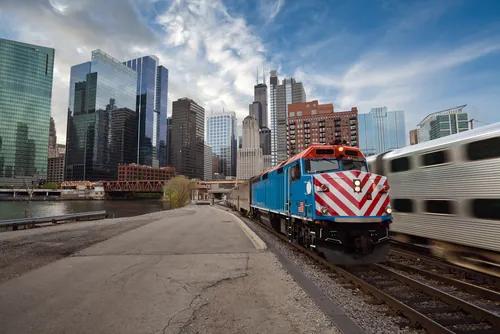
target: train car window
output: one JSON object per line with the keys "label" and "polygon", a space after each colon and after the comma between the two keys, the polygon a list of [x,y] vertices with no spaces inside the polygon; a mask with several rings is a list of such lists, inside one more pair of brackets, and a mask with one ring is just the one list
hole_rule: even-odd
{"label": "train car window", "polygon": [[490,198],[486,199],[473,199],[471,204],[472,208],[472,213],[475,218],[493,220],[500,220],[500,199],[496,198]]}
{"label": "train car window", "polygon": [[403,158],[399,158],[391,160],[391,170],[393,173],[406,171],[410,169],[410,165],[409,158],[407,157],[401,157]]}
{"label": "train car window", "polygon": [[421,162],[422,166],[429,166],[441,164],[448,162],[448,151],[442,150],[444,151],[438,151],[421,155]]}
{"label": "train car window", "polygon": [[487,159],[496,158],[500,157],[500,137],[491,138],[474,142],[468,144],[466,148],[468,160],[473,161]]}
{"label": "train car window", "polygon": [[448,200],[427,200],[423,203],[425,203],[425,212],[429,213],[444,214],[454,214],[454,211],[453,202]]}
{"label": "train car window", "polygon": [[393,199],[392,202],[392,207],[395,211],[399,212],[410,213],[414,211],[413,206],[413,201],[410,199],[405,199],[402,198],[398,199]]}
{"label": "train car window", "polygon": [[279,169],[278,167],[277,174],[282,174],[283,173],[283,169],[281,166]]}
{"label": "train car window", "polygon": [[262,177],[263,181],[264,180],[268,178],[268,173],[265,173]]}

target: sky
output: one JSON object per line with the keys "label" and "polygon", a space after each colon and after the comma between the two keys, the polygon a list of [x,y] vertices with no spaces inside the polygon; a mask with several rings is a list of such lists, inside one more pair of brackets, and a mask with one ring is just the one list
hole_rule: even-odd
{"label": "sky", "polygon": [[465,104],[469,117],[477,120],[475,127],[500,121],[500,0],[421,0],[417,1],[377,0],[117,0],[0,0],[0,37],[51,47],[56,50],[51,113],[56,123],[58,142],[65,144],[70,72],[71,66],[90,60],[92,50],[100,49],[121,61],[152,54],[159,57],[160,63],[169,69],[169,115],[172,101],[188,96],[205,107],[207,116],[212,111],[235,111],[240,122],[248,113],[248,106],[253,100],[253,90],[259,70],[260,81],[264,71],[268,85],[270,69],[277,69],[279,78],[292,77],[304,84],[308,101],[316,99],[321,103],[333,103],[336,111],[357,107],[360,113],[369,112],[371,108],[385,106],[392,110],[405,110],[407,132],[429,113]]}

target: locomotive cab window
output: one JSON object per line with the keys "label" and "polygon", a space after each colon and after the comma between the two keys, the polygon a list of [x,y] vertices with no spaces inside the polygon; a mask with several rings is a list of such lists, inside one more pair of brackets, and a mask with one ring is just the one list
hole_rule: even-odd
{"label": "locomotive cab window", "polygon": [[391,170],[393,173],[400,172],[408,171],[410,168],[410,162],[408,157],[401,157],[403,158],[399,158],[391,160]]}
{"label": "locomotive cab window", "polygon": [[438,151],[425,154],[424,154],[420,156],[421,160],[421,165],[425,167],[426,166],[430,166],[444,164],[448,162],[449,162],[449,155],[447,150],[441,150],[443,151]]}
{"label": "locomotive cab window", "polygon": [[343,161],[342,159],[342,170],[357,170],[365,172],[367,171],[367,166],[365,161],[363,160],[348,159],[344,159]]}
{"label": "locomotive cab window", "polygon": [[301,178],[300,164],[294,164],[290,169],[291,181],[293,182]]}
{"label": "locomotive cab window", "polygon": [[307,173],[313,173],[311,174],[330,171],[339,171],[340,169],[339,162],[337,159],[333,158],[323,158],[319,159],[311,159],[305,160],[305,168]]}
{"label": "locomotive cab window", "polygon": [[466,147],[467,154],[468,160],[473,161],[487,159],[496,158],[500,157],[500,137],[493,137],[495,138],[490,138],[470,143]]}

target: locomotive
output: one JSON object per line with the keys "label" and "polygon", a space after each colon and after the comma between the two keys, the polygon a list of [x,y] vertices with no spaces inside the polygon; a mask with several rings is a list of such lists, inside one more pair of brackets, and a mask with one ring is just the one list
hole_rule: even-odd
{"label": "locomotive", "polygon": [[290,242],[295,242],[318,253],[334,264],[347,265],[366,264],[385,261],[389,248],[389,226],[392,221],[392,210],[390,206],[389,187],[387,177],[369,172],[366,159],[358,148],[344,145],[319,145],[312,145],[298,154],[233,189],[226,201],[228,205],[262,222],[275,230],[288,236]]}
{"label": "locomotive", "polygon": [[500,122],[475,129],[420,143],[367,158],[370,169],[381,175],[387,176],[391,184],[391,194],[394,222],[391,226],[391,239],[406,243],[425,245],[437,256],[451,263],[500,277]]}

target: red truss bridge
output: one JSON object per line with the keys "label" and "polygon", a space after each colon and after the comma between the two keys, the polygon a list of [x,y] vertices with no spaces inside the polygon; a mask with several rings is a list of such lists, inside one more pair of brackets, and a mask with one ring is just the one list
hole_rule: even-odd
{"label": "red truss bridge", "polygon": [[136,180],[132,181],[104,181],[103,184],[105,192],[127,192],[150,193],[162,193],[165,185],[167,184],[168,180]]}

